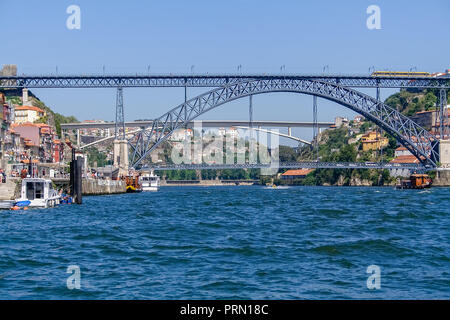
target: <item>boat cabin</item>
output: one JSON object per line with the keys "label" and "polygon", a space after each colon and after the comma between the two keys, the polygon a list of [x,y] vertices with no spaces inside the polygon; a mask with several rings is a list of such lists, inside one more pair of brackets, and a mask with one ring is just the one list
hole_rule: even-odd
{"label": "boat cabin", "polygon": [[22,180],[21,193],[21,198],[15,201],[23,201],[27,200],[31,201],[30,206],[40,207],[44,207],[53,206],[59,204],[60,196],[57,191],[53,188],[51,180],[40,178],[26,178]]}

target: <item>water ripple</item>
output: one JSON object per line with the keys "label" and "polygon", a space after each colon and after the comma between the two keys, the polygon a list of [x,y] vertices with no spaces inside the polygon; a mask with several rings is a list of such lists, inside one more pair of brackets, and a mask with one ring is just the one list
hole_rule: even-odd
{"label": "water ripple", "polygon": [[[412,190],[395,190],[391,188],[327,187],[292,187],[288,189],[270,190],[259,187],[169,187],[153,193],[85,197],[83,206],[66,206],[45,210],[30,210],[26,212],[0,211],[0,298],[7,299],[285,299],[351,299],[355,298],[396,299],[448,299],[450,290],[450,243],[449,188],[434,188],[424,192]],[[379,265],[382,271],[382,290],[376,291],[366,289],[366,267],[373,264]],[[68,265],[78,265],[81,270],[81,290],[69,290],[66,286]]]}

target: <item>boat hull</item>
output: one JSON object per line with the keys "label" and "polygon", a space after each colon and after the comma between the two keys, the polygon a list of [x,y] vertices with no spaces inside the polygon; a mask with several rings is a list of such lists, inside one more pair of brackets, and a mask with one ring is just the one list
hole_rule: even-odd
{"label": "boat hull", "polygon": [[[61,202],[61,197],[53,197],[55,198],[29,200],[28,199],[29,203],[26,207],[33,208],[47,208],[56,206],[60,204]],[[28,201],[24,199],[17,199],[16,203],[17,202]]]}
{"label": "boat hull", "polygon": [[155,186],[152,186],[148,187],[142,187],[142,190],[145,192],[155,192],[159,190],[159,187]]}
{"label": "boat hull", "polygon": [[23,178],[22,183],[20,196],[21,197],[15,200],[15,207],[32,208],[44,208],[53,207],[61,203],[61,196],[52,186],[52,181],[48,179],[38,178]]}
{"label": "boat hull", "polygon": [[136,188],[132,186],[127,186],[126,188],[126,192],[129,193],[136,193],[141,192],[144,190],[137,188]]}

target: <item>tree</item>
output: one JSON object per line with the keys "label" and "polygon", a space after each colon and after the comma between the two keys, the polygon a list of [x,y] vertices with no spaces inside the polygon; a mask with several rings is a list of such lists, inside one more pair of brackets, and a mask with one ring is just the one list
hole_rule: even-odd
{"label": "tree", "polygon": [[87,149],[88,160],[89,166],[93,167],[95,166],[99,167],[103,167],[108,164],[107,157],[105,153],[99,152],[98,148],[92,147],[91,147]]}
{"label": "tree", "polygon": [[279,147],[279,160],[282,162],[295,162],[297,159],[297,155],[295,151],[292,147],[281,145]]}

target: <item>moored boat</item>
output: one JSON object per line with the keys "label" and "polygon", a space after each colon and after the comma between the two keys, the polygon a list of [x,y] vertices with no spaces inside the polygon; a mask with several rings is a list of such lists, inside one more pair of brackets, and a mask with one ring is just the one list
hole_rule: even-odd
{"label": "moored boat", "polygon": [[40,178],[23,178],[21,188],[20,198],[15,200],[15,206],[20,207],[37,207],[46,208],[55,206],[61,203],[61,195],[53,188],[51,180]]}
{"label": "moored boat", "polygon": [[430,178],[428,174],[412,174],[409,179],[403,180],[401,180],[399,184],[397,184],[396,188],[399,189],[419,189],[430,188],[432,184],[432,181],[431,176]]}
{"label": "moored boat", "polygon": [[127,193],[131,193],[142,192],[142,187],[140,183],[139,178],[137,175],[127,175],[129,176],[125,176],[126,187],[126,191]]}
{"label": "moored boat", "polygon": [[139,177],[139,181],[143,191],[157,191],[159,190],[160,182],[160,177],[156,175],[155,175],[153,171],[149,172],[151,173],[144,173]]}

